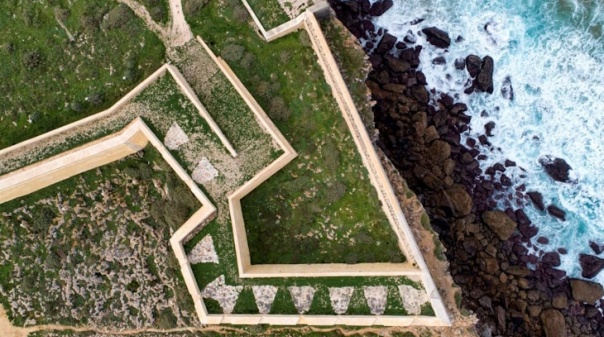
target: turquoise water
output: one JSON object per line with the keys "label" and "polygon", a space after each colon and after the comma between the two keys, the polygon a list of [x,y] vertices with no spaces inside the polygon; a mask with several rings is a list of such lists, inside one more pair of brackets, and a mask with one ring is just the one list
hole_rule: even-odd
{"label": "turquoise water", "polygon": [[[436,26],[448,32],[453,41],[461,35],[462,41],[454,44],[446,51],[432,47],[420,35],[417,42],[423,45],[421,66],[430,86],[447,93],[468,104],[472,117],[471,130],[463,137],[476,137],[484,132],[484,123],[495,121],[494,137],[490,139],[496,150],[482,149],[489,158],[480,164],[485,168],[506,158],[517,162],[526,172],[516,169],[505,173],[514,179],[516,185],[526,184],[528,190],[536,190],[543,193],[546,204],[553,203],[567,212],[567,222],[561,222],[529,205],[524,210],[539,229],[532,248],[536,251],[551,251],[564,246],[570,253],[561,256],[563,269],[571,276],[580,277],[578,253],[593,253],[588,245],[590,240],[604,243],[604,42],[601,26],[604,22],[604,1],[586,1],[454,0],[412,1],[395,0],[395,6],[375,20],[375,24],[402,38],[410,31],[415,33],[425,27]],[[463,94],[468,82],[467,72],[454,69],[454,60],[469,54],[494,57],[495,63],[495,92],[491,95],[482,93],[469,95]],[[556,183],[545,174],[538,160],[547,155],[563,158],[573,167],[570,184]],[[506,100],[500,93],[502,82],[507,76],[511,78],[515,96],[513,101]],[[430,61],[439,56],[444,56],[448,62],[444,65],[435,65]],[[547,236],[551,242],[546,245],[537,244],[536,239],[540,236]],[[604,284],[604,271],[595,279]],[[426,20],[416,25],[410,23],[419,18]],[[518,178],[523,172],[526,178]]]}

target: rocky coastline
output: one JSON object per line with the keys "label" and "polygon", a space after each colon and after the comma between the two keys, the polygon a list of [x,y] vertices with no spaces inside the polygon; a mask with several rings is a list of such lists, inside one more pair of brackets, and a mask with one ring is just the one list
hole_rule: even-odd
{"label": "rocky coastline", "polygon": [[[471,117],[467,113],[468,106],[430,88],[423,73],[419,70],[422,47],[416,43],[416,35],[423,34],[434,47],[446,49],[456,40],[437,27],[422,27],[421,22],[402,41],[373,25],[370,18],[384,14],[393,4],[391,0],[374,1],[362,0],[341,1],[329,0],[338,18],[354,36],[368,41],[365,45],[372,67],[366,81],[375,102],[373,109],[376,127],[379,131],[378,145],[400,172],[409,186],[418,196],[429,216],[433,227],[445,247],[453,280],[462,290],[462,307],[477,314],[480,321],[477,328],[481,336],[604,336],[604,320],[597,301],[604,295],[602,286],[592,282],[567,278],[565,272],[559,269],[560,255],[566,253],[563,247],[555,251],[533,253],[528,250],[531,238],[536,237],[539,242],[547,242],[548,238],[539,236],[538,230],[523,211],[524,207],[534,207],[564,222],[566,213],[555,205],[545,205],[539,191],[527,191],[523,184],[514,186],[506,171],[518,169],[513,161],[507,160],[482,171],[478,162],[483,159],[478,146],[490,146],[489,139],[496,125],[492,122],[485,125],[484,133],[476,139],[469,138],[462,144],[461,135],[468,130]],[[514,94],[511,79],[504,83],[500,93],[493,93],[493,59],[489,56],[468,55],[465,59],[455,60],[456,69],[467,70],[473,80],[465,93],[480,92],[503,95],[506,99],[513,99]],[[553,180],[563,183],[569,182],[570,165],[558,158],[543,158],[539,161]],[[585,279],[597,275],[604,267],[604,260],[593,255],[582,255],[580,261]],[[604,246],[591,242],[592,249],[596,255],[604,252]],[[505,209],[497,209],[498,204],[505,204]],[[437,58],[432,62],[446,62]]]}

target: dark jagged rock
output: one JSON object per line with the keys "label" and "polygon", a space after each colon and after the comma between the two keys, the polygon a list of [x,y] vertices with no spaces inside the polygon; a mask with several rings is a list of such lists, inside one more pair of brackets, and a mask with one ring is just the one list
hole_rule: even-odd
{"label": "dark jagged rock", "polygon": [[380,54],[384,54],[388,52],[394,47],[396,42],[397,42],[397,38],[394,36],[388,33],[386,33],[382,38],[375,51],[375,53]]}
{"label": "dark jagged rock", "polygon": [[547,309],[542,312],[540,316],[541,321],[543,325],[543,329],[546,337],[567,337],[567,332],[564,317],[560,311],[555,309]]}
{"label": "dark jagged rock", "polygon": [[495,122],[491,121],[484,125],[485,130],[485,134],[489,137],[491,137],[493,136],[492,131],[495,127],[496,126]]}
{"label": "dark jagged rock", "polygon": [[554,158],[550,156],[546,156],[539,159],[540,164],[544,167],[546,173],[556,181],[561,182],[569,182],[569,172],[572,168],[564,159],[558,158]]}
{"label": "dark jagged rock", "polygon": [[543,201],[543,197],[541,193],[536,191],[529,191],[531,192],[527,192],[527,194],[534,205],[538,210],[543,211],[545,210],[545,206]]}
{"label": "dark jagged rock", "polygon": [[572,295],[574,299],[580,302],[584,302],[592,304],[604,297],[604,290],[602,286],[598,283],[583,280],[575,279],[570,280],[570,284],[572,291]]}
{"label": "dark jagged rock", "polygon": [[393,0],[384,0],[376,2],[370,7],[368,15],[372,16],[380,16],[382,15],[389,9],[393,6]]}
{"label": "dark jagged rock", "polygon": [[429,102],[429,94],[425,87],[422,85],[418,84],[411,87],[411,93],[412,95],[416,100],[425,104]]}
{"label": "dark jagged rock", "polygon": [[432,63],[436,65],[445,65],[446,63],[446,59],[442,56],[440,56],[432,60]]}
{"label": "dark jagged rock", "polygon": [[470,77],[475,78],[478,74],[482,66],[482,59],[478,56],[474,55],[470,55],[465,58],[466,67],[470,76]]}
{"label": "dark jagged rock", "polygon": [[426,35],[428,42],[438,48],[446,49],[450,46],[451,40],[447,32],[435,27],[423,28],[422,32]]}
{"label": "dark jagged rock", "polygon": [[549,205],[547,208],[548,213],[554,217],[555,217],[563,221],[565,221],[565,212],[561,209],[554,205]]}
{"label": "dark jagged rock", "polygon": [[554,267],[560,266],[561,263],[560,258],[558,253],[554,252],[548,252],[543,255],[542,259],[542,263],[544,263]]}
{"label": "dark jagged rock", "polygon": [[501,89],[501,93],[504,98],[510,101],[514,99],[514,93],[512,84],[510,76],[506,76],[503,81]]}
{"label": "dark jagged rock", "polygon": [[482,219],[485,224],[502,240],[508,240],[513,233],[517,229],[517,225],[505,212],[498,210],[493,211],[488,211],[483,213]]}
{"label": "dark jagged rock", "polygon": [[599,258],[595,256],[584,254],[580,254],[579,260],[582,270],[582,277],[590,279],[594,277],[600,273],[604,267],[604,259]]}
{"label": "dark jagged rock", "polygon": [[463,186],[458,184],[456,184],[447,190],[446,189],[446,194],[451,202],[453,206],[455,213],[459,216],[463,216],[468,215],[471,211],[473,206],[472,199]]}
{"label": "dark jagged rock", "polygon": [[412,67],[411,66],[408,62],[398,59],[393,56],[389,55],[385,56],[386,63],[391,70],[401,73],[406,71],[410,69]]}
{"label": "dark jagged rock", "polygon": [[458,70],[464,70],[466,64],[464,59],[462,58],[458,58],[457,60],[456,58],[454,65],[455,63],[455,68]]}
{"label": "dark jagged rock", "polygon": [[492,57],[488,56],[483,58],[481,68],[475,80],[476,86],[478,90],[492,94],[494,90],[493,83],[494,61]]}
{"label": "dark jagged rock", "polygon": [[598,255],[602,253],[604,250],[604,245],[598,244],[592,241],[590,241],[589,244],[590,248],[594,251],[594,253]]}

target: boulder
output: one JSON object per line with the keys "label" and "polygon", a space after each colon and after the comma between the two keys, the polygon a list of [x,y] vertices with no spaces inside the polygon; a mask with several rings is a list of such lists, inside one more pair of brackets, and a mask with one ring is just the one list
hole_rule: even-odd
{"label": "boulder", "polygon": [[600,254],[604,251],[604,245],[599,244],[592,241],[590,241],[589,244],[590,248],[594,251],[594,253],[599,255]]}
{"label": "boulder", "polygon": [[373,4],[369,10],[369,15],[374,17],[383,15],[385,12],[393,6],[393,0],[381,0],[383,1],[378,1]]}
{"label": "boulder", "polygon": [[492,94],[494,89],[493,84],[494,61],[491,56],[486,56],[482,61],[481,68],[475,80],[476,86],[478,90]]}
{"label": "boulder", "polygon": [[549,205],[547,208],[548,213],[553,216],[563,221],[565,221],[565,212],[561,209],[554,205]]}
{"label": "boulder", "polygon": [[475,55],[470,55],[466,57],[465,61],[466,67],[470,76],[470,77],[475,78],[478,74],[482,66],[482,60],[479,56]]}
{"label": "boulder", "polygon": [[454,63],[457,70],[464,70],[465,68],[465,60],[462,58],[457,58]]}
{"label": "boulder", "polygon": [[559,254],[556,252],[548,252],[543,255],[542,259],[542,263],[547,264],[554,267],[560,266],[561,263]]}
{"label": "boulder", "polygon": [[386,33],[382,38],[380,42],[375,50],[376,53],[381,54],[385,54],[391,50],[395,45],[397,41],[396,37],[390,34]]}
{"label": "boulder", "polygon": [[442,163],[445,160],[450,157],[451,153],[451,146],[447,142],[440,140],[436,140],[427,148],[429,158],[435,163],[438,164]]}
{"label": "boulder", "polygon": [[556,181],[561,182],[569,182],[569,172],[572,168],[564,159],[558,158],[554,158],[550,156],[546,156],[539,159],[539,163],[543,166],[547,174],[551,177]]}
{"label": "boulder", "polygon": [[422,28],[422,32],[426,35],[428,42],[438,48],[444,49],[449,47],[451,43],[451,39],[448,35],[448,33],[435,27]]}
{"label": "boulder", "polygon": [[545,206],[543,201],[543,197],[541,193],[536,191],[529,191],[531,192],[527,192],[527,194],[534,205],[538,210],[543,211],[545,210]]}
{"label": "boulder", "polygon": [[544,332],[546,337],[566,337],[567,335],[564,317],[560,311],[555,309],[547,309],[542,312],[540,316],[543,327]]}
{"label": "boulder", "polygon": [[463,186],[458,184],[454,184],[454,185],[445,191],[445,193],[448,197],[454,209],[455,214],[458,216],[466,216],[471,212],[473,205],[472,199]]}
{"label": "boulder", "polygon": [[517,224],[504,212],[499,210],[495,210],[493,211],[488,211],[483,213],[482,219],[485,224],[502,240],[508,240],[517,228]]}
{"label": "boulder", "polygon": [[552,298],[552,305],[553,307],[558,309],[562,309],[566,308],[568,304],[568,300],[566,294],[562,292],[561,292],[554,294]]}
{"label": "boulder", "polygon": [[395,72],[404,72],[410,69],[411,67],[409,63],[405,61],[396,58],[388,54],[385,58],[387,64],[390,69]]}
{"label": "boulder", "polygon": [[604,295],[604,290],[602,286],[598,283],[583,280],[575,279],[571,279],[570,283],[572,291],[572,295],[574,299],[580,302],[585,302],[593,305],[597,301],[601,299]]}
{"label": "boulder", "polygon": [[419,102],[422,103],[427,104],[429,100],[429,94],[424,85],[417,84],[411,87],[411,93],[414,98]]}
{"label": "boulder", "polygon": [[584,254],[580,254],[579,260],[582,270],[582,277],[591,279],[600,273],[604,267],[604,259],[595,256]]}

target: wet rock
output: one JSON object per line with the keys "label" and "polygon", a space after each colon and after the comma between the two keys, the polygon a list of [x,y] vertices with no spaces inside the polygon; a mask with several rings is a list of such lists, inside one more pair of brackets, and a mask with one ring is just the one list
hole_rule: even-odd
{"label": "wet rock", "polygon": [[435,65],[444,65],[446,64],[446,60],[443,56],[439,56],[432,60],[432,63]]}
{"label": "wet rock", "polygon": [[383,1],[378,1],[373,4],[369,10],[369,15],[372,16],[380,16],[382,15],[389,9],[393,6],[393,0],[381,0]]}
{"label": "wet rock", "polygon": [[482,61],[482,65],[480,71],[477,76],[475,80],[476,84],[478,90],[492,94],[494,89],[493,84],[494,60],[490,56],[486,56]]}
{"label": "wet rock", "polygon": [[382,54],[384,54],[388,52],[394,47],[396,42],[397,42],[397,38],[394,36],[388,33],[386,33],[382,38],[379,44],[375,50],[375,53]]}
{"label": "wet rock", "polygon": [[603,286],[599,284],[594,282],[576,279],[571,279],[570,283],[572,291],[572,295],[574,299],[580,302],[586,302],[590,304],[593,304],[604,296],[604,291]]}
{"label": "wet rock", "polygon": [[387,64],[390,69],[396,72],[404,72],[410,69],[411,65],[407,62],[396,58],[390,55],[386,55],[385,58]]}
{"label": "wet rock", "polygon": [[512,85],[511,78],[508,76],[506,76],[503,81],[501,89],[501,93],[504,98],[511,101],[514,97],[514,93]]}
{"label": "wet rock", "polygon": [[444,49],[449,47],[451,43],[451,39],[448,35],[448,33],[435,27],[423,28],[422,32],[426,35],[428,42],[438,48]]}
{"label": "wet rock", "polygon": [[543,255],[542,259],[542,263],[544,263],[555,267],[560,266],[561,263],[559,255],[557,252],[548,252]]}
{"label": "wet rock", "polygon": [[529,191],[531,192],[527,192],[527,194],[534,205],[538,210],[543,211],[545,210],[545,206],[543,201],[543,197],[541,193],[536,191]]}
{"label": "wet rock", "polygon": [[455,68],[458,70],[464,70],[466,64],[464,59],[462,58],[457,58],[455,61]]}
{"label": "wet rock", "polygon": [[589,244],[590,248],[594,251],[594,253],[599,255],[600,254],[604,251],[604,245],[601,245],[596,243],[592,241],[590,241]]}
{"label": "wet rock", "polygon": [[564,317],[560,311],[555,309],[547,309],[541,313],[540,317],[546,337],[566,337],[567,335],[565,321]]}
{"label": "wet rock", "polygon": [[493,136],[492,131],[495,127],[496,126],[495,122],[491,121],[484,125],[485,130],[485,134],[489,137],[491,137]]}
{"label": "wet rock", "polygon": [[550,156],[546,156],[539,159],[539,163],[543,166],[547,174],[551,177],[556,181],[561,182],[569,182],[569,172],[572,168],[564,159],[558,158],[554,158]]}
{"label": "wet rock", "polygon": [[565,212],[561,209],[554,205],[549,205],[547,208],[548,213],[553,216],[563,221],[565,221]]}
{"label": "wet rock", "polygon": [[424,85],[423,85],[418,84],[411,87],[411,93],[414,98],[418,101],[422,103],[427,104],[429,100],[429,94]]}
{"label": "wet rock", "polygon": [[562,309],[566,308],[568,304],[568,300],[566,294],[564,293],[560,292],[555,294],[554,294],[552,298],[552,306],[557,309]]}
{"label": "wet rock", "polygon": [[595,256],[584,254],[580,254],[579,259],[582,270],[582,277],[591,279],[600,273],[604,267],[604,259]]}
{"label": "wet rock", "polygon": [[485,224],[502,240],[508,240],[513,233],[517,229],[517,224],[508,216],[504,212],[499,210],[489,211],[483,213],[482,219]]}
{"label": "wet rock", "polygon": [[482,59],[478,56],[474,55],[470,55],[466,57],[465,61],[466,67],[470,76],[470,77],[475,78],[478,74],[482,66]]}

